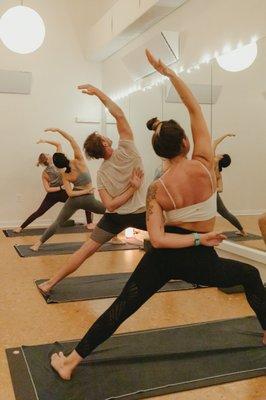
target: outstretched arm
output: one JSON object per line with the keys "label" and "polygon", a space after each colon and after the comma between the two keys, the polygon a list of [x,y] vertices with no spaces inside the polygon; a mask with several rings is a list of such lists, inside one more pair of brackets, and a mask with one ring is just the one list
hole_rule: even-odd
{"label": "outstretched arm", "polygon": [[213,154],[212,150],[211,137],[204,117],[200,106],[198,102],[186,84],[177,75],[174,71],[166,66],[161,60],[157,60],[148,49],[146,53],[149,62],[159,73],[168,77],[176,90],[187,109],[189,113],[191,122],[191,126],[194,144],[194,149],[192,158],[197,159],[211,165],[213,164]]}
{"label": "outstretched arm", "polygon": [[142,183],[144,174],[139,168],[133,171],[132,176],[130,182],[130,186],[120,195],[114,198],[110,195],[106,189],[99,189],[99,194],[102,201],[104,205],[107,209],[109,212],[113,212],[124,204],[132,197],[136,190],[138,190]]}
{"label": "outstretched arm", "polygon": [[215,155],[217,147],[225,138],[230,137],[234,137],[237,135],[233,134],[226,134],[222,135],[222,136],[218,138],[213,141],[213,152]]}
{"label": "outstretched arm", "polygon": [[129,124],[122,109],[105,94],[97,88],[88,84],[78,86],[78,89],[84,93],[90,95],[95,95],[103,104],[107,108],[111,114],[116,120],[118,132],[121,139],[133,140],[133,133]]}
{"label": "outstretched arm", "polygon": [[48,128],[44,130],[46,131],[44,132],[56,132],[58,133],[66,139],[70,144],[71,145],[74,152],[74,155],[75,159],[80,160],[84,160],[84,157],[82,152],[78,144],[74,138],[73,136],[72,136],[68,133],[58,128]]}
{"label": "outstretched arm", "polygon": [[[152,246],[156,248],[181,248],[190,247],[194,246],[194,238],[193,234],[189,235],[185,235],[172,233],[166,233],[164,229],[164,223],[163,212],[162,208],[156,199],[157,195],[158,183],[154,181],[150,186],[147,193],[146,204],[146,213],[147,227]],[[200,244],[207,246],[215,246],[222,242],[226,238],[224,235],[214,232],[209,232],[211,233],[200,234]]]}
{"label": "outstretched arm", "polygon": [[41,139],[36,143],[39,144],[48,144],[52,145],[56,147],[56,151],[58,152],[62,152],[62,146],[60,142],[45,140]]}

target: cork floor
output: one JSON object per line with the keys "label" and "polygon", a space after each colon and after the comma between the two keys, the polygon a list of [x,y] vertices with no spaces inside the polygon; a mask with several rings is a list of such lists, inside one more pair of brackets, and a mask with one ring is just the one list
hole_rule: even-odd
{"label": "cork floor", "polygon": [[[0,400],[14,400],[14,396],[4,349],[21,345],[29,345],[53,342],[57,340],[67,340],[80,338],[97,317],[110,305],[113,300],[109,299],[71,303],[47,305],[37,291],[33,282],[35,279],[48,277],[62,265],[66,262],[69,256],[51,256],[27,258],[20,258],[12,247],[15,244],[32,244],[35,237],[7,238],[0,232],[0,260],[1,276],[0,309],[1,332],[0,339]],[[134,315],[121,326],[118,332],[124,332],[223,319],[241,317],[253,314],[242,294],[227,295],[214,288],[200,290],[164,293],[157,294],[151,299]],[[266,400],[266,376],[247,380],[159,397],[164,400]],[[76,275],[99,274],[132,271],[137,264],[143,253],[139,251],[98,253],[85,262],[83,266],[77,271]],[[86,234],[55,235],[50,242],[70,241],[81,241],[86,239]],[[251,233],[259,233],[256,224],[256,217],[240,217],[241,221]],[[233,230],[226,222],[218,219],[217,224],[218,229]]]}

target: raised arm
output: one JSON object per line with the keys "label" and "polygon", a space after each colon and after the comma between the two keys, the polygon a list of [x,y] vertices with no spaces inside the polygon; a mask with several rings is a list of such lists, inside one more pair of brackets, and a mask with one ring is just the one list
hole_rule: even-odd
{"label": "raised arm", "polygon": [[78,89],[84,93],[89,95],[98,97],[98,98],[109,111],[115,119],[117,124],[117,128],[120,138],[123,139],[133,140],[133,133],[129,124],[122,109],[105,94],[97,88],[88,84],[78,86]]}
{"label": "raised arm", "polygon": [[46,173],[44,171],[42,174],[42,180],[44,188],[45,189],[47,193],[59,192],[61,189],[61,187],[59,186],[55,187],[51,187],[49,181],[49,179]]}
{"label": "raised arm", "polygon": [[[164,228],[164,224],[163,211],[160,205],[157,200],[158,182],[153,182],[150,186],[147,193],[146,204],[146,217],[147,227],[151,243],[153,247],[158,248],[180,248],[191,247],[195,245],[195,238],[193,234],[185,235],[178,234],[172,233],[166,233]],[[209,232],[211,233],[200,234],[200,244],[206,246],[215,246],[222,242],[226,237],[222,234],[214,232]]]}
{"label": "raised arm", "polygon": [[39,144],[48,144],[52,145],[56,147],[56,151],[58,152],[62,152],[62,146],[60,142],[45,140],[41,139],[36,143]]}
{"label": "raised arm", "polygon": [[213,141],[213,152],[215,155],[217,147],[225,138],[230,137],[234,137],[237,135],[233,134],[225,134],[221,136]]}
{"label": "raised arm", "polygon": [[144,174],[139,168],[133,171],[132,176],[130,182],[130,186],[120,195],[114,198],[110,195],[106,189],[99,189],[99,194],[102,201],[104,205],[107,209],[109,212],[113,212],[124,204],[132,197],[136,190],[138,190],[142,183]]}
{"label": "raised arm", "polygon": [[78,144],[74,138],[73,136],[72,136],[68,133],[58,128],[48,128],[44,130],[46,131],[44,132],[56,132],[58,133],[66,139],[70,144],[74,152],[74,158],[81,161],[84,160],[84,157],[82,152]]}
{"label": "raised arm", "polygon": [[182,101],[186,107],[189,113],[190,117],[192,134],[194,143],[194,149],[192,158],[198,159],[206,164],[207,163],[210,167],[213,163],[213,156],[211,138],[207,125],[200,106],[198,102],[186,84],[177,75],[174,71],[166,66],[161,60],[157,60],[148,49],[146,53],[149,62],[159,73],[168,77],[179,95]]}

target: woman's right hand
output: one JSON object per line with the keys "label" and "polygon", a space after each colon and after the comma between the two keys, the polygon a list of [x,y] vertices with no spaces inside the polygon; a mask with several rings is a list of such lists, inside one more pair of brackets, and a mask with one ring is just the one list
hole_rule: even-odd
{"label": "woman's right hand", "polygon": [[48,132],[58,132],[61,130],[58,128],[47,128],[43,131]]}
{"label": "woman's right hand", "polygon": [[204,234],[200,234],[200,244],[209,247],[211,247],[219,245],[224,239],[228,239],[227,238],[224,234],[212,231]]}
{"label": "woman's right hand", "polygon": [[144,175],[143,171],[139,168],[135,168],[132,173],[131,179],[130,180],[130,184],[135,190],[139,189],[142,183]]}

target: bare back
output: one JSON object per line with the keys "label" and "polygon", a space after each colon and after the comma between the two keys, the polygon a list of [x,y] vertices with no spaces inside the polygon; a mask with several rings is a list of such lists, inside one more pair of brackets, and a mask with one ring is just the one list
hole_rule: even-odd
{"label": "bare back", "polygon": [[[87,189],[92,188],[91,178],[90,175],[89,170],[84,159],[75,159],[70,161],[71,170],[70,174],[65,172],[61,175],[63,175],[63,179],[75,185],[76,188],[83,189]],[[85,177],[84,183],[80,184],[76,184],[77,180],[79,180],[80,175],[81,176],[84,175]]]}
{"label": "bare back", "polygon": [[[157,190],[156,199],[164,211],[174,210],[173,199],[177,209],[186,207],[206,201],[211,197],[216,189],[216,179],[214,169],[209,170],[210,176],[208,173],[200,162],[196,160],[188,160],[184,158],[183,160],[176,164],[174,164],[165,172],[161,178],[162,182],[159,180],[156,181]],[[189,230],[205,232],[212,230],[214,226],[215,218],[210,219],[205,221],[191,222],[174,221],[169,224],[170,225],[178,226]],[[209,179],[211,174],[212,181]]]}

